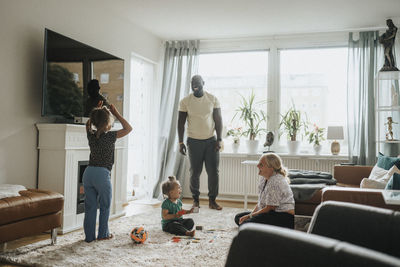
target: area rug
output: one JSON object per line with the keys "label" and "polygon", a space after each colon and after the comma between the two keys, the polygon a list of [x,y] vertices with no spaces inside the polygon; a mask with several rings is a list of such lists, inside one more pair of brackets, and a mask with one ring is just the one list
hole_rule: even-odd
{"label": "area rug", "polygon": [[[234,216],[244,210],[236,208],[225,208],[221,211],[212,210],[202,206],[199,214],[184,215],[193,219],[197,226],[202,226],[203,230],[196,230],[196,239],[187,239],[173,240],[174,235],[166,233],[161,230],[161,213],[159,208],[150,207],[145,213],[129,217],[125,217],[110,221],[110,231],[115,235],[113,239],[88,243],[83,241],[84,237],[83,230],[59,236],[56,245],[50,246],[50,240],[42,241],[0,254],[0,261],[29,266],[153,266],[224,266],[231,242],[238,230],[233,220]],[[135,226],[143,226],[147,231],[149,236],[146,242],[142,244],[136,244],[131,240],[129,233]]]}

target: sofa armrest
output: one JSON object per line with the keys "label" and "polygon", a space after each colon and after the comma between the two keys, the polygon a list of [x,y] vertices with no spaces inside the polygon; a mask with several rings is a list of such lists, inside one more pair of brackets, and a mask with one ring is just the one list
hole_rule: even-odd
{"label": "sofa armrest", "polygon": [[268,225],[249,223],[240,227],[238,235],[233,240],[229,252],[225,266],[231,267],[254,266],[322,266],[328,267],[339,266],[399,266],[400,260],[392,256],[337,240],[325,237],[284,228]]}
{"label": "sofa armrest", "polygon": [[385,253],[396,257],[400,257],[400,252],[398,248],[398,241],[400,238],[400,231],[398,226],[400,223],[400,213],[392,210],[351,203],[332,201],[328,201],[320,204],[316,209],[310,224],[308,232],[319,235],[339,240]]}
{"label": "sofa armrest", "polygon": [[373,168],[373,166],[368,166],[354,165],[356,166],[335,165],[334,167],[334,171],[333,176],[337,181],[339,183],[352,185],[356,187],[360,187],[360,183],[363,178],[368,178]]}
{"label": "sofa armrest", "polygon": [[333,200],[334,201],[348,202],[353,203],[366,205],[383,208],[395,210],[400,210],[400,205],[390,205],[386,204],[383,198],[382,190],[378,189],[353,188],[345,187],[332,186],[328,187],[322,189],[322,193],[321,202]]}

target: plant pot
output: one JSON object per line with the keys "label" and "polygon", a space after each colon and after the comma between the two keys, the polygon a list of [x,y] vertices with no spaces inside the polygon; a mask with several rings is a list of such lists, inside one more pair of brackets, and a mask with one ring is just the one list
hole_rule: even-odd
{"label": "plant pot", "polygon": [[233,153],[237,153],[239,149],[240,145],[240,141],[238,140],[233,140],[232,147],[232,151]]}
{"label": "plant pot", "polygon": [[314,144],[313,147],[315,154],[316,155],[320,155],[322,148],[322,147],[323,146],[319,145]]}
{"label": "plant pot", "polygon": [[258,150],[259,140],[246,140],[246,143],[248,154],[257,154]]}
{"label": "plant pot", "polygon": [[291,140],[287,141],[288,151],[289,154],[298,154],[301,142],[299,141],[289,141]]}

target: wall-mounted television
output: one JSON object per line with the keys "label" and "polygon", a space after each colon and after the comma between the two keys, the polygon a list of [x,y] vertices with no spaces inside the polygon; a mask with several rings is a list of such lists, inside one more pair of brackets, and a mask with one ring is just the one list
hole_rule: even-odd
{"label": "wall-mounted television", "polygon": [[74,117],[87,117],[89,114],[84,114],[86,102],[88,96],[87,89],[87,85],[90,80],[95,79],[99,81],[100,89],[100,93],[106,98],[109,103],[114,104],[122,115],[123,109],[124,64],[124,60],[95,48],[45,28],[44,49],[44,60],[42,90],[42,108],[41,112],[42,116],[51,117],[55,117],[57,122],[73,122]]}

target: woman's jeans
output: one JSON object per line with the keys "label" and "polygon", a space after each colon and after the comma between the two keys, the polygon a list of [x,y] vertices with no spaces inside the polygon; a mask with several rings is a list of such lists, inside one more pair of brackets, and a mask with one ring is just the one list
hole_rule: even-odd
{"label": "woman's jeans", "polygon": [[[286,212],[280,212],[270,211],[266,213],[263,213],[253,216],[253,218],[247,220],[242,223],[243,226],[243,224],[252,222],[253,223],[257,223],[273,225],[287,228],[292,229],[294,229],[294,215],[290,214]],[[250,212],[243,212],[236,215],[234,220],[237,225],[240,226],[239,223],[240,218],[243,216],[250,214]]]}
{"label": "woman's jeans", "polygon": [[112,189],[110,177],[110,170],[104,167],[100,167],[88,166],[85,170],[83,176],[83,180],[85,195],[85,210],[84,223],[85,241],[90,242],[96,239],[95,231],[96,229],[97,206],[98,202],[100,205],[99,226],[97,238],[105,238],[109,236],[108,222],[112,196]]}

